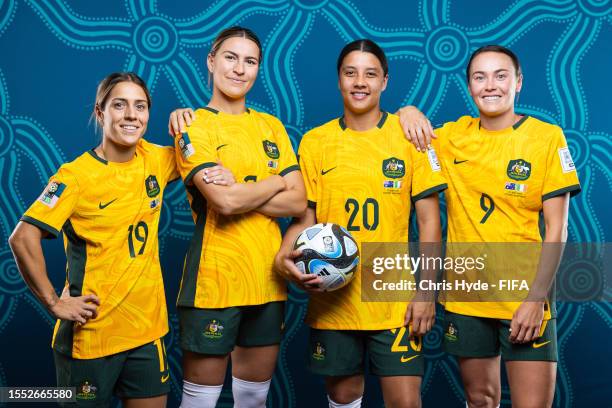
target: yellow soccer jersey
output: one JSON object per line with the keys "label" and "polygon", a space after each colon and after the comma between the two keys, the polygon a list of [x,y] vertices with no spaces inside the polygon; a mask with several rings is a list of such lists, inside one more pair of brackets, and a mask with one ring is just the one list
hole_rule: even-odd
{"label": "yellow soccer jersey", "polygon": [[[436,131],[438,138],[434,143],[449,185],[446,194],[448,218],[448,242],[542,242],[539,227],[539,216],[545,200],[569,192],[574,195],[580,191],[579,180],[562,130],[557,126],[526,116],[510,128],[492,132],[481,127],[479,118],[464,116],[456,122],[449,122]],[[446,302],[446,309],[456,313],[493,318],[510,319],[520,302]],[[533,269],[537,260],[528,262]],[[546,318],[550,318],[550,312],[547,308]]]}
{"label": "yellow soccer jersey", "polygon": [[220,160],[224,166],[231,170],[237,182],[255,182],[273,175],[284,175],[299,169],[289,138],[281,122],[273,116],[252,110],[239,115],[233,115],[217,111],[211,108],[196,110],[196,119],[189,128],[187,133],[176,139],[176,156],[179,169],[186,186],[196,226],[185,261],[182,280],[177,305],[181,306],[203,308],[222,308],[236,306],[262,304],[286,299],[286,283],[273,269],[273,260],[280,247],[281,235],[276,219],[254,211],[228,216],[220,214],[208,207],[205,199],[192,182],[192,178],[198,171],[215,165]]}
{"label": "yellow soccer jersey", "polygon": [[58,351],[80,359],[98,358],[138,347],[161,337],[168,331],[166,304],[158,251],[158,226],[164,189],[168,182],[179,177],[176,169],[174,152],[171,147],[161,147],[142,140],[138,144],[135,157],[129,162],[122,163],[108,162],[97,156],[93,150],[85,153],[73,161],[62,165],[42,194],[25,213],[20,220],[30,223],[55,236],[63,232],[67,263],[67,282],[72,296],[95,294],[100,300],[97,317],[82,325],[58,319],[54,330],[53,347]]}
{"label": "yellow soccer jersey", "polygon": [[[411,201],[416,201],[445,189],[446,185],[435,152],[428,155],[421,154],[405,139],[397,116],[385,113],[377,126],[367,131],[355,131],[346,127],[342,118],[331,121],[306,133],[299,147],[299,158],[310,206],[316,208],[317,222],[331,222],[345,227],[360,245],[364,242],[408,242],[409,220]],[[402,327],[407,306],[406,302],[363,302],[361,298],[361,265],[352,283],[339,290],[311,296],[306,320],[311,327],[319,329],[362,330],[378,330]]]}

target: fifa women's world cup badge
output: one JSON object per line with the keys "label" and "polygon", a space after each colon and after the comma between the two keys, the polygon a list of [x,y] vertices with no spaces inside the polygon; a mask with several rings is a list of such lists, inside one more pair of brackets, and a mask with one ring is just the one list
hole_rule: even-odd
{"label": "fifa women's world cup badge", "polygon": [[51,208],[53,208],[60,197],[63,191],[65,190],[66,186],[65,184],[58,181],[51,181],[45,189],[41,195],[38,200],[45,205]]}
{"label": "fifa women's world cup badge", "polygon": [[521,159],[517,159],[515,160],[510,160],[507,167],[507,174],[509,178],[520,181],[525,180],[529,178],[531,173],[531,163]]}
{"label": "fifa women's world cup badge", "polygon": [[223,332],[224,326],[223,326],[221,321],[216,321],[218,320],[212,319],[206,326],[204,331],[204,335],[206,338],[215,339],[221,338],[223,336]]}

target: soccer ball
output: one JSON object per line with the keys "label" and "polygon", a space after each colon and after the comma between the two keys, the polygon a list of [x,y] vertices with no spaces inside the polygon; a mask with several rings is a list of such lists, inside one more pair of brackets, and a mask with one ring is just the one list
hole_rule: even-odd
{"label": "soccer ball", "polygon": [[316,274],[323,280],[321,287],[326,291],[338,290],[348,284],[352,279],[359,263],[359,250],[356,242],[346,229],[336,224],[326,223],[314,225],[305,229],[297,238],[294,244],[294,249],[302,250],[302,254],[294,260],[298,269],[303,273]]}

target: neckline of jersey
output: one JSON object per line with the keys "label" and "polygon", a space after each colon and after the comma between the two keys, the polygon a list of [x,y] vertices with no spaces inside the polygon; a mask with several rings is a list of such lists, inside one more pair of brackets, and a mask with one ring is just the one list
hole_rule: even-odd
{"label": "neckline of jersey", "polygon": [[109,161],[101,157],[95,152],[95,148],[90,149],[87,153],[89,153],[92,158],[101,163],[105,165],[119,167],[126,167],[130,166],[134,163],[135,163],[138,158],[138,151],[135,151],[134,156],[133,158],[128,161],[124,162],[117,162]]}
{"label": "neckline of jersey", "polygon": [[481,121],[478,117],[478,129],[481,134],[492,135],[490,136],[499,135],[503,135],[511,133],[514,131],[519,129],[525,122],[529,117],[529,115],[523,115],[516,123],[509,127],[503,129],[497,130],[489,130],[481,126]]}
{"label": "neckline of jersey", "polygon": [[211,107],[206,106],[202,108],[202,109],[206,110],[216,115],[223,116],[224,118],[233,119],[240,119],[247,116],[251,114],[251,110],[247,107],[245,112],[238,114],[233,114],[220,111]]}
{"label": "neckline of jersey", "polygon": [[388,117],[388,112],[381,110],[382,115],[379,121],[376,126],[366,130],[360,131],[348,128],[343,115],[338,119],[338,124],[342,131],[349,131],[354,134],[359,135],[365,135],[376,132],[381,129],[384,125]]}

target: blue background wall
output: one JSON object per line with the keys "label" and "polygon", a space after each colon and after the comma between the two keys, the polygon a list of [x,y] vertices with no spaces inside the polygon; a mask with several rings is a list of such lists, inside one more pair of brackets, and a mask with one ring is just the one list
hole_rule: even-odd
{"label": "blue background wall", "polygon": [[[606,0],[552,1],[537,0],[501,1],[449,0],[411,1],[264,0],[180,1],[129,0],[121,1],[0,0],[0,180],[1,186],[0,241],[0,386],[53,385],[55,380],[50,343],[53,320],[24,286],[5,242],[19,216],[38,195],[51,174],[62,163],[97,145],[98,137],[87,121],[93,106],[96,83],[111,71],[134,70],[146,79],[152,91],[154,103],[147,139],[162,144],[171,144],[166,132],[167,114],[177,106],[204,106],[210,96],[203,62],[211,41],[221,28],[236,24],[252,27],[264,43],[264,60],[258,81],[249,97],[250,106],[276,114],[285,124],[296,147],[303,132],[340,114],[342,105],[336,86],[335,58],[345,42],[367,36],[383,46],[390,60],[390,85],[383,97],[383,107],[391,111],[407,103],[416,104],[438,124],[475,111],[465,87],[463,70],[469,53],[478,46],[497,42],[509,46],[521,57],[525,78],[518,110],[563,126],[579,172],[584,192],[571,203],[570,241],[593,242],[611,240],[610,204],[612,131],[610,104],[612,61],[612,1]],[[609,303],[564,304],[559,305],[559,367],[555,407],[611,407],[612,308]],[[292,291],[287,312],[287,331],[269,399],[270,407],[321,406],[325,404],[322,380],[303,371],[306,330],[301,322],[307,299],[303,293]],[[174,307],[182,260],[192,228],[183,188],[176,182],[166,194],[160,237],[172,326],[167,342],[173,377],[170,406],[177,405],[180,394],[180,354],[176,340],[177,321]],[[424,406],[462,407],[463,396],[455,361],[440,351],[441,327],[437,326],[426,338],[427,369],[423,381]],[[45,244],[49,273],[59,292],[64,280],[64,259],[60,239]],[[366,406],[383,406],[375,379],[368,379]],[[225,390],[220,406],[231,406],[231,393]],[[502,405],[509,406],[509,391],[504,385]]]}

